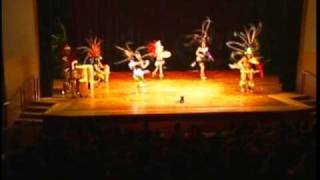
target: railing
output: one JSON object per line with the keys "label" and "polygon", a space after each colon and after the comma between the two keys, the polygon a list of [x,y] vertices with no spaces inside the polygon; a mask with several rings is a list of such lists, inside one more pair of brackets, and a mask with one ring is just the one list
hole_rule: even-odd
{"label": "railing", "polygon": [[305,92],[306,77],[312,77],[315,81],[316,79],[316,75],[313,73],[309,71],[304,70],[303,72],[302,70],[301,77],[301,85],[300,89],[302,94],[306,93]]}
{"label": "railing", "polygon": [[40,83],[38,78],[34,77],[28,77],[22,84],[14,94],[13,96],[3,103],[2,108],[2,113],[3,111],[2,118],[2,126],[3,124],[2,131],[2,148],[1,159],[5,158],[6,154],[9,150],[10,149],[8,145],[8,136],[9,136],[8,132],[11,124],[9,124],[8,120],[12,120],[13,125],[14,121],[24,109],[26,105],[33,101],[36,101],[40,99]]}
{"label": "railing", "polygon": [[[14,114],[14,112],[20,112],[24,110],[26,106],[32,102],[32,101],[36,101],[40,99],[40,84],[39,79],[33,76],[26,79],[14,94],[13,96],[9,98],[6,102],[3,103],[3,109],[5,114],[4,118],[6,128],[8,124],[8,115]],[[13,113],[7,111],[14,111]]]}
{"label": "railing", "polygon": [[20,98],[20,104],[23,110],[28,104],[29,104],[33,101],[36,101],[40,99],[40,86],[39,79],[34,77],[30,77],[25,81],[20,89],[21,92],[19,93],[21,94]]}

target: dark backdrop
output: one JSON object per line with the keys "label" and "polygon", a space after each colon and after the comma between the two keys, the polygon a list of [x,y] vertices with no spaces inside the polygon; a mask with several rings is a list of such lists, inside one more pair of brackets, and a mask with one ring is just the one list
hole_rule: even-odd
{"label": "dark backdrop", "polygon": [[56,19],[60,19],[67,28],[69,40],[73,47],[84,45],[86,37],[97,36],[103,39],[103,53],[104,61],[110,65],[112,71],[128,70],[126,63],[116,66],[112,63],[121,59],[121,54],[113,45],[121,45],[127,41],[132,41],[137,46],[142,45],[153,39],[161,39],[166,49],[170,50],[174,54],[167,62],[167,70],[185,70],[189,68],[189,64],[194,58],[194,48],[187,48],[183,46],[185,35],[200,27],[202,21],[207,15],[213,19],[211,30],[212,43],[210,48],[215,58],[215,62],[209,65],[209,69],[228,69],[230,50],[225,46],[225,42],[233,39],[232,31],[240,31],[245,24],[262,22],[264,26],[259,39],[261,43],[261,52],[263,56],[271,61],[265,65],[267,73],[274,73],[279,75],[285,90],[293,90],[295,86],[298,51],[299,45],[302,8],[303,0],[297,0],[187,0],[161,0],[157,1],[143,0],[128,1],[122,0],[38,0],[40,38],[42,87],[44,94],[50,94],[49,88],[55,75],[49,67],[52,62],[50,52],[50,36],[55,30]]}

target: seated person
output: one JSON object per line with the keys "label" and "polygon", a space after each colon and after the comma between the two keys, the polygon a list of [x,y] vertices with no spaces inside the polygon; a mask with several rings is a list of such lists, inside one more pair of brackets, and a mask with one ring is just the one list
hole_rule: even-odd
{"label": "seated person", "polygon": [[80,92],[80,78],[81,78],[79,73],[77,69],[75,67],[78,62],[75,58],[71,63],[71,76],[70,80],[71,88],[71,93],[73,98],[77,96],[82,97],[81,93]]}
{"label": "seated person", "polygon": [[63,48],[63,54],[62,58],[63,64],[63,78],[64,76],[63,85],[63,89],[61,93],[64,95],[69,91],[71,92],[73,98],[74,97],[78,95],[81,96],[79,89],[79,83],[80,77],[75,67],[75,66],[78,62],[77,60],[72,53],[71,47],[67,44],[65,44]]}
{"label": "seated person", "polygon": [[[102,40],[96,37],[94,38],[90,38],[88,42],[88,46],[83,46],[78,48],[79,50],[83,50],[81,51],[86,54],[85,61],[84,59],[84,64],[92,64],[93,66],[94,74],[94,78],[98,80],[98,82],[108,82],[109,78],[110,70],[108,65],[102,65],[101,61],[102,59],[101,52],[101,48]],[[88,59],[88,63],[87,61]]]}
{"label": "seated person", "polygon": [[105,65],[104,65],[101,63],[102,57],[100,56],[96,58],[95,57],[93,65],[94,73],[94,78],[98,80],[98,83],[103,82],[108,82],[109,80],[110,68],[107,64]]}

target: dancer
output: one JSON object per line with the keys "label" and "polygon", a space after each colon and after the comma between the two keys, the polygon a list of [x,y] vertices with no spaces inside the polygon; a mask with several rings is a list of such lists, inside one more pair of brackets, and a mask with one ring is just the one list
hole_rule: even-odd
{"label": "dancer", "polygon": [[162,44],[160,40],[156,40],[158,41],[154,41],[148,44],[148,51],[150,56],[155,59],[154,65],[155,67],[154,71],[152,73],[152,78],[153,76],[154,78],[159,70],[159,78],[162,79],[164,78],[164,75],[163,70],[165,62],[165,58],[167,58],[171,57],[171,52],[166,50],[164,50],[164,46]]}
{"label": "dancer", "polygon": [[236,61],[232,64],[228,64],[231,69],[240,69],[240,80],[239,85],[242,92],[253,92],[255,86],[254,79],[254,74],[259,73],[262,79],[264,75],[262,63],[260,62],[262,58],[259,54],[260,45],[258,41],[257,37],[261,32],[262,27],[262,23],[259,23],[257,27],[250,25],[249,28],[245,27],[243,32],[237,33],[235,32],[233,36],[238,37],[242,40],[238,42],[236,41],[230,41],[225,44],[234,51],[231,52],[231,60]]}
{"label": "dancer", "polygon": [[[198,65],[200,69],[200,79],[204,80],[207,79],[207,78],[205,74],[205,63],[208,62],[213,62],[214,60],[211,54],[210,54],[208,45],[210,41],[210,38],[208,34],[209,28],[211,23],[211,19],[209,18],[208,18],[202,22],[202,25],[201,30],[200,30],[196,30],[197,33],[185,36],[188,38],[192,38],[191,39],[188,43],[185,43],[185,46],[190,46],[193,44],[198,44],[199,46],[196,51],[195,56],[196,54],[196,60],[193,62],[192,62],[190,66],[193,67],[195,67],[198,63]],[[199,33],[198,31],[199,31],[201,32]]]}
{"label": "dancer", "polygon": [[213,59],[209,51],[209,48],[207,47],[205,42],[202,42],[201,44],[196,51],[196,61],[194,61],[191,65],[191,67],[195,67],[197,63],[198,64],[200,68],[200,79],[204,80],[208,79],[207,78],[205,74],[205,63],[211,61],[213,61]]}
{"label": "dancer", "polygon": [[78,48],[80,51],[81,49],[83,53],[86,53],[86,56],[84,60],[84,64],[86,64],[88,63],[93,65],[94,73],[94,78],[98,81],[98,85],[99,85],[103,82],[109,82],[110,68],[107,64],[103,65],[101,62],[102,58],[103,59],[101,55],[101,46],[102,40],[101,40],[96,37],[94,38],[89,38],[91,39],[87,40],[88,46],[83,46]]}
{"label": "dancer", "polygon": [[148,56],[148,54],[143,56],[141,55],[140,50],[147,48],[143,46],[138,47],[135,51],[132,50],[129,45],[133,43],[130,42],[128,42],[124,45],[127,47],[123,48],[119,46],[116,46],[116,48],[120,50],[124,53],[125,59],[117,62],[114,64],[120,64],[129,61],[128,65],[130,70],[132,70],[133,74],[132,75],[134,80],[138,81],[138,85],[139,87],[143,87],[144,85],[144,75],[150,72],[148,71],[150,70],[144,70],[148,67],[149,63],[149,60],[144,60],[143,58],[146,56]]}

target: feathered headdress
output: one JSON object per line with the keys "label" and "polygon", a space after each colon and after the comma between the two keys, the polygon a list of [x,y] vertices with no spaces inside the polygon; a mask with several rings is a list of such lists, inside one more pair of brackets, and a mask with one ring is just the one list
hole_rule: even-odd
{"label": "feathered headdress", "polygon": [[90,38],[85,41],[88,43],[88,46],[82,46],[77,48],[78,50],[82,50],[82,53],[85,53],[86,55],[84,62],[86,62],[86,60],[91,58],[94,59],[100,57],[101,57],[101,43],[104,42],[96,37],[94,38]]}
{"label": "feathered headdress", "polygon": [[[259,62],[262,58],[259,54],[260,45],[258,41],[257,36],[261,33],[262,27],[262,23],[260,22],[257,27],[251,24],[250,23],[249,27],[244,26],[244,32],[234,32],[234,36],[240,38],[240,40],[238,41],[229,41],[225,44],[232,50],[230,57],[232,61],[239,61],[243,56],[248,55],[253,55],[258,61]],[[263,77],[263,72],[262,68],[263,68],[261,63],[260,63],[256,64],[258,69],[259,69],[261,77]]]}
{"label": "feathered headdress", "polygon": [[207,44],[210,43],[211,39],[208,32],[210,27],[212,20],[208,17],[202,22],[201,29],[196,29],[193,34],[190,34],[185,37],[191,40],[183,45],[188,46],[189,46],[193,44],[199,44],[203,43],[203,42]]}
{"label": "feathered headdress", "polygon": [[145,49],[147,48],[144,46],[140,46],[134,50],[133,50],[130,48],[130,44],[134,44],[131,42],[126,42],[125,44],[125,48],[118,46],[114,46],[118,49],[122,51],[124,56],[125,56],[125,59],[122,60],[114,63],[115,64],[119,64],[123,63],[127,61],[134,60],[134,58],[135,58],[139,60],[143,60],[142,58],[146,57],[144,56],[146,55],[142,56],[141,55],[141,54],[140,50]]}
{"label": "feathered headdress", "polygon": [[[249,28],[245,27],[244,28],[244,32],[234,32],[234,36],[240,38],[240,41],[228,41],[226,44],[232,51],[230,56],[232,61],[233,60],[237,61],[243,56],[249,54],[255,55],[255,56],[259,54],[260,45],[258,41],[257,36],[261,33],[262,27],[262,23],[259,23],[257,27],[253,25],[249,25]],[[262,57],[255,57],[259,59]]]}
{"label": "feathered headdress", "polygon": [[156,57],[156,45],[157,41],[155,40],[152,41],[147,44],[147,50],[150,56],[154,58]]}

